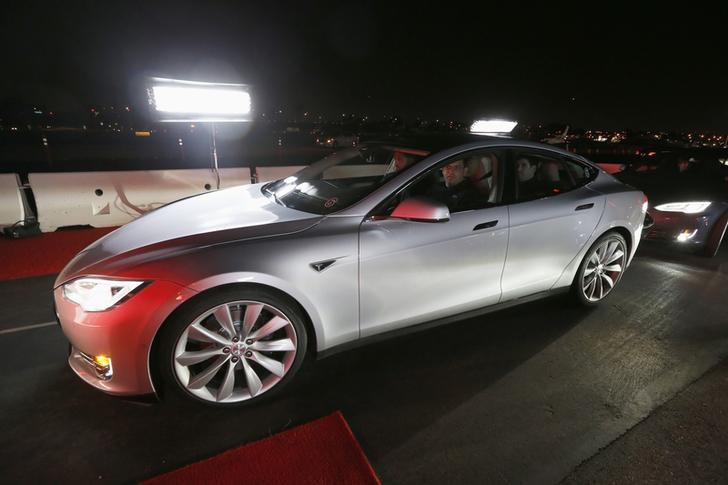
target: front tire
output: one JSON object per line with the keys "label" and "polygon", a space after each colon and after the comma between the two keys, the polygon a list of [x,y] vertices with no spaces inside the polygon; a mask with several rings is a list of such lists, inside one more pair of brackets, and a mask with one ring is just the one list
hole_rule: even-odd
{"label": "front tire", "polygon": [[713,227],[708,238],[705,246],[702,252],[703,255],[711,258],[716,256],[719,251],[727,229],[728,229],[728,211],[726,211],[719,219]]}
{"label": "front tire", "polygon": [[578,270],[572,285],[572,293],[577,301],[582,305],[591,307],[597,305],[609,295],[619,282],[626,267],[628,254],[626,241],[623,236],[615,232],[609,232],[598,239],[586,253]]}
{"label": "front tire", "polygon": [[228,288],[202,297],[181,310],[162,328],[157,355],[157,361],[165,390],[178,397],[190,398],[213,406],[239,406],[250,405],[271,397],[285,388],[303,363],[307,347],[307,335],[302,315],[292,303],[270,291],[258,288]]}

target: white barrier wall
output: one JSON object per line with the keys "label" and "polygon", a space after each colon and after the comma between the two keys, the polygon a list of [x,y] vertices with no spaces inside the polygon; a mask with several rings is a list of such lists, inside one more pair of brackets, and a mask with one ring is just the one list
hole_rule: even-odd
{"label": "white barrier wall", "polygon": [[8,226],[25,219],[25,214],[22,195],[21,196],[20,181],[17,174],[0,174],[0,226]]}
{"label": "white barrier wall", "polygon": [[[150,210],[181,198],[215,189],[217,182],[214,172],[208,169],[190,170],[126,171],[104,172],[42,173],[28,174],[35,199],[41,232],[49,232],[65,226],[84,225],[103,227],[122,225]],[[220,189],[251,183],[249,167],[220,169]],[[287,177],[306,166],[257,167],[258,182],[265,182]],[[23,218],[22,201],[18,195],[20,213],[7,216],[13,223]],[[15,192],[18,192],[17,176],[10,174]],[[5,217],[3,211],[0,224]]]}
{"label": "white barrier wall", "polygon": [[219,169],[220,175],[220,188],[227,188],[240,185],[245,185],[250,184],[250,168],[246,167],[242,167],[240,168],[227,168]]}
{"label": "white barrier wall", "polygon": [[[76,225],[90,225],[96,227],[104,227],[122,225],[150,210],[178,199],[216,188],[216,181],[213,172],[208,169],[194,170],[125,171],[113,172],[41,173],[30,174],[29,179],[35,198],[40,226],[43,232],[55,231],[58,227]],[[243,173],[234,172],[230,175],[243,183],[247,183]]]}

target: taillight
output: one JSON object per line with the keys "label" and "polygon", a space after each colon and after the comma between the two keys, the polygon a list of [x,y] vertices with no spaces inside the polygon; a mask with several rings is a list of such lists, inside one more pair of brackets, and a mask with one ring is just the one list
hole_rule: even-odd
{"label": "taillight", "polygon": [[649,201],[647,196],[645,194],[643,198],[642,211],[644,213],[646,213],[649,206]]}

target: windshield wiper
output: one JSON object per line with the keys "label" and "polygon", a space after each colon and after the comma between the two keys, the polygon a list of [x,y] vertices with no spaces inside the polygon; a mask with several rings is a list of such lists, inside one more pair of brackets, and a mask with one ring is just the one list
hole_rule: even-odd
{"label": "windshield wiper", "polygon": [[270,182],[262,187],[262,190],[272,196],[274,200],[277,204],[285,206],[280,200],[276,194],[276,192],[270,189],[270,185],[271,186],[276,183],[274,182],[276,181]]}

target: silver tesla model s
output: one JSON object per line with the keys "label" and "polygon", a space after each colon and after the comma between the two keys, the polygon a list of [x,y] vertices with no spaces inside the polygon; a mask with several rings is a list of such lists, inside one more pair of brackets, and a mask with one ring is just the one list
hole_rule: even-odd
{"label": "silver tesla model s", "polygon": [[84,381],[108,393],[119,395],[161,394],[187,397],[219,406],[249,404],[276,394],[293,378],[307,353],[320,356],[409,327],[448,322],[568,289],[580,303],[594,306],[614,291],[638,247],[647,204],[644,193],[622,184],[583,158],[550,146],[512,140],[463,135],[365,144],[338,152],[282,180],[221,190],[173,202],[122,227],[80,252],[57,278],[54,294],[58,317],[71,346],[69,365]]}

